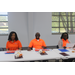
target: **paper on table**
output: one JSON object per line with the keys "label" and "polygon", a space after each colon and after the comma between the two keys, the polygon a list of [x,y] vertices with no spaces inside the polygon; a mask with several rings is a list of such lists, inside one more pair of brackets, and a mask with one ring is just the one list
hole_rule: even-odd
{"label": "paper on table", "polygon": [[4,53],[7,54],[15,54],[13,53]]}
{"label": "paper on table", "polygon": [[[52,49],[42,49],[42,51],[52,51]],[[35,51],[39,51],[41,49],[35,49]]]}
{"label": "paper on table", "polygon": [[51,51],[54,49],[49,49]]}
{"label": "paper on table", "polygon": [[68,43],[67,42],[66,47],[73,47],[75,44],[75,43]]}
{"label": "paper on table", "polygon": [[5,54],[14,54],[16,52],[14,51],[6,51]]}

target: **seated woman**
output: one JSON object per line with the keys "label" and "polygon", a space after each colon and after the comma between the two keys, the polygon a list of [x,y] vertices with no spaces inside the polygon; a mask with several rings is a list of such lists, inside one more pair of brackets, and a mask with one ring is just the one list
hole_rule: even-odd
{"label": "seated woman", "polygon": [[[68,40],[69,36],[68,38],[68,33],[64,32],[66,33],[62,33],[61,39],[59,40],[58,45],[59,49],[68,49],[70,47],[66,47],[66,44],[71,42]],[[67,59],[63,60],[63,62],[72,62],[74,60],[72,59]]]}
{"label": "seated woman", "polygon": [[19,42],[18,37],[16,33],[16,32],[13,31],[9,34],[8,41],[6,44],[6,50],[22,50],[22,45],[20,41]]}
{"label": "seated woman", "polygon": [[65,32],[64,34],[63,32],[61,38],[58,43],[58,47],[61,49],[66,48],[64,49],[68,49],[68,47],[66,47],[66,44],[71,42],[68,40],[69,36],[68,38],[68,33]]}

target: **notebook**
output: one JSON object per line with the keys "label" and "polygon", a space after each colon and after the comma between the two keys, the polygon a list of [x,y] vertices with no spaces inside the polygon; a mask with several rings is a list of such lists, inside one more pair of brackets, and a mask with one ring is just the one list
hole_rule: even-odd
{"label": "notebook", "polygon": [[14,51],[6,51],[5,54],[14,54],[16,52]]}
{"label": "notebook", "polygon": [[64,53],[59,53],[64,56],[70,56],[68,54]]}
{"label": "notebook", "polygon": [[59,51],[64,52],[69,52],[69,50],[63,49],[58,49]]}

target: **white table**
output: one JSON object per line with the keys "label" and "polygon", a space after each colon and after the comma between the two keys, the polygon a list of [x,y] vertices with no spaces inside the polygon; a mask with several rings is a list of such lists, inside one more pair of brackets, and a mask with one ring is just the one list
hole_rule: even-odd
{"label": "white table", "polygon": [[64,59],[75,58],[75,53],[72,53],[72,51],[74,51],[75,51],[75,50],[71,49],[73,48],[70,49],[66,49],[70,51],[68,52],[63,52],[69,54],[69,56],[63,56],[59,53],[63,53],[57,49],[53,49],[53,51],[54,51],[58,54],[60,54],[62,59]]}
{"label": "white table", "polygon": [[60,57],[61,55],[56,53],[56,52],[52,50],[48,51],[45,52],[49,55],[40,55],[39,52],[35,52],[34,50],[30,51],[24,50],[22,51],[21,51],[23,55],[23,58],[17,59],[14,58],[14,54],[5,54],[6,51],[1,51],[0,54],[0,62],[3,61],[8,61],[6,62],[11,61],[30,61],[41,60],[54,59],[60,59]]}

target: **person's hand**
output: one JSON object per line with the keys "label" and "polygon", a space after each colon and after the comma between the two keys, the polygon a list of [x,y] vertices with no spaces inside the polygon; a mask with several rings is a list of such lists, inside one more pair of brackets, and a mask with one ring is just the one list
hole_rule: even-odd
{"label": "person's hand", "polygon": [[22,48],[19,48],[19,50],[22,50]]}
{"label": "person's hand", "polygon": [[30,51],[32,50],[27,50]]}
{"label": "person's hand", "polygon": [[44,46],[42,46],[42,49],[44,49]]}
{"label": "person's hand", "polygon": [[75,50],[75,48],[72,49]]}
{"label": "person's hand", "polygon": [[6,51],[9,51],[7,48]]}
{"label": "person's hand", "polygon": [[65,49],[66,49],[66,46],[62,47]]}
{"label": "person's hand", "polygon": [[28,51],[31,51],[31,48],[28,48]]}
{"label": "person's hand", "polygon": [[42,49],[48,48],[43,46],[42,45]]}
{"label": "person's hand", "polygon": [[75,46],[74,44],[73,49]]}
{"label": "person's hand", "polygon": [[69,49],[69,47],[66,47],[66,49]]}
{"label": "person's hand", "polygon": [[73,50],[75,50],[75,44],[73,47]]}

